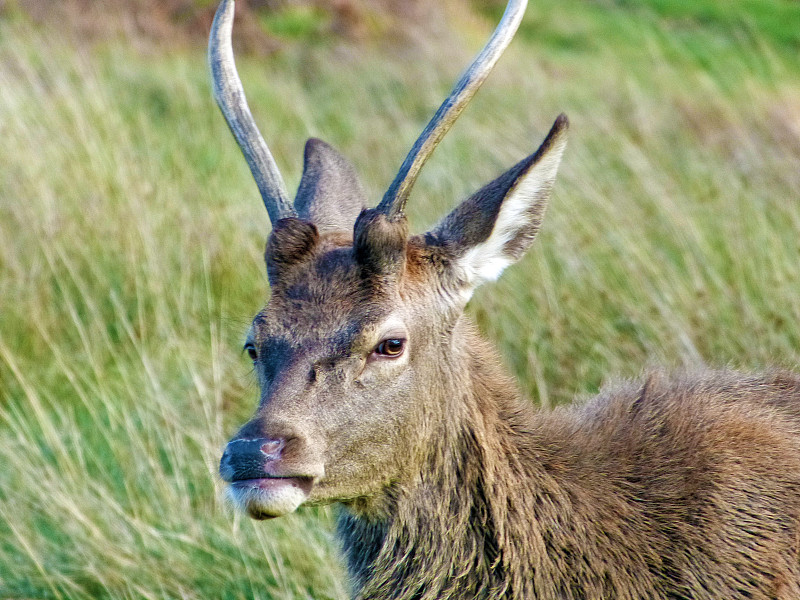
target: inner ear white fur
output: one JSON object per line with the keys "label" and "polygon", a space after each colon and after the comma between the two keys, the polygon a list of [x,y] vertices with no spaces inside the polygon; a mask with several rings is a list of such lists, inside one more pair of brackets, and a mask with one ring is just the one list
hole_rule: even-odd
{"label": "inner ear white fur", "polygon": [[553,145],[529,170],[518,178],[503,200],[490,235],[486,240],[468,249],[457,261],[467,285],[462,295],[467,299],[471,296],[475,288],[487,281],[496,280],[507,266],[517,261],[533,241],[545,212],[546,204],[552,188],[566,143],[566,136],[560,136]]}

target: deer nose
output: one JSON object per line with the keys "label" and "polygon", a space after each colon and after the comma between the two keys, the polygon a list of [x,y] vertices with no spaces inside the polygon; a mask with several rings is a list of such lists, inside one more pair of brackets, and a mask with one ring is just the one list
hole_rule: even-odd
{"label": "deer nose", "polygon": [[265,467],[268,462],[279,460],[286,443],[284,438],[258,438],[256,439],[235,439],[228,443],[220,461],[220,474],[223,480],[229,483],[235,481],[264,478],[266,474]]}

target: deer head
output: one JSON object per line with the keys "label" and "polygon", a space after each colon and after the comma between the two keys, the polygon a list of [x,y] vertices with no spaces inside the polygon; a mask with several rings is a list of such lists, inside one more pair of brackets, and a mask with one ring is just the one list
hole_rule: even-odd
{"label": "deer head", "polygon": [[496,31],[417,140],[386,195],[376,208],[366,208],[366,198],[350,163],[326,143],[312,139],[306,144],[304,170],[295,201],[290,203],[277,167],[253,121],[234,66],[230,40],[234,0],[222,0],[212,28],[209,52],[215,97],[252,170],[273,225],[264,257],[272,293],[268,304],[254,318],[245,347],[253,361],[260,385],[260,401],[254,417],[238,431],[226,448],[219,468],[233,502],[256,519],[288,514],[302,504],[344,502],[354,510],[372,514],[384,509],[388,489],[412,483],[439,440],[469,408],[460,401],[471,384],[471,346],[479,343],[461,314],[475,287],[493,279],[527,250],[539,229],[566,140],[567,118],[561,114],[539,149],[460,204],[429,233],[409,236],[404,207],[420,168],[492,68],[519,25],[526,2],[511,0]]}

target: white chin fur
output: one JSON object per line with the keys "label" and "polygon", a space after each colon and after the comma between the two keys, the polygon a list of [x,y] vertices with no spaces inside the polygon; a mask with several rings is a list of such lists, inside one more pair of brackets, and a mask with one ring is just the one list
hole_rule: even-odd
{"label": "white chin fur", "polygon": [[294,479],[263,479],[244,482],[234,482],[227,487],[227,496],[235,507],[254,519],[262,519],[278,517],[295,511],[309,496]]}

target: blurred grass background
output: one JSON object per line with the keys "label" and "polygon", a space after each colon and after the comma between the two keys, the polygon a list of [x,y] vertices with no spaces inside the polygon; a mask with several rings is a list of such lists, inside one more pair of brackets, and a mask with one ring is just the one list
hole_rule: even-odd
{"label": "blurred grass background", "polygon": [[[332,537],[330,510],[307,510],[272,522],[255,523],[229,513],[221,501],[216,462],[226,438],[256,407],[255,383],[240,349],[248,321],[269,295],[261,256],[269,222],[243,159],[210,97],[203,47],[212,1],[112,2],[8,0],[0,4],[0,576],[0,598],[346,598],[347,589]],[[646,366],[728,366],[748,370],[800,366],[800,3],[793,0],[739,0],[736,10],[715,0],[533,0],[517,39],[422,174],[409,207],[414,230],[423,231],[470,192],[536,148],[559,111],[571,116],[570,141],[541,238],[525,259],[476,295],[468,310],[501,351],[531,401],[547,407],[594,392],[609,379],[634,376]],[[299,181],[303,141],[312,134],[331,142],[354,162],[376,202],[418,133],[504,8],[501,2],[340,1],[249,2],[238,16],[239,65],[251,106],[291,188]]]}

